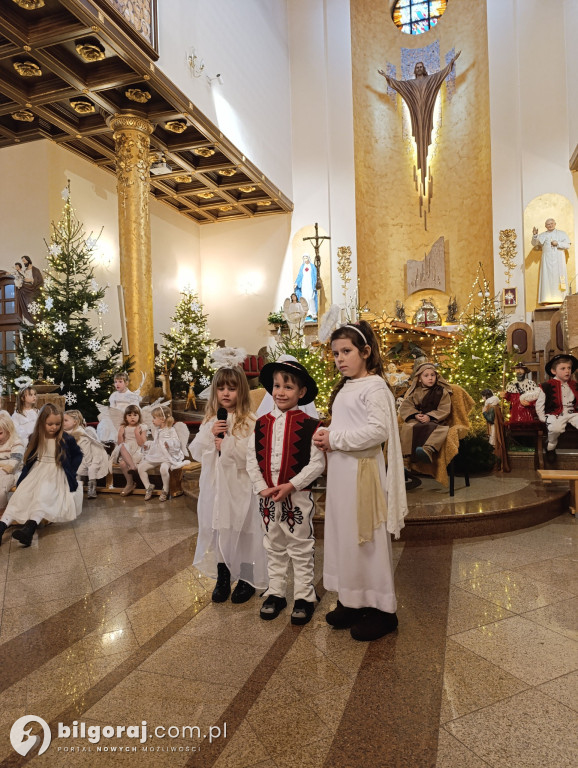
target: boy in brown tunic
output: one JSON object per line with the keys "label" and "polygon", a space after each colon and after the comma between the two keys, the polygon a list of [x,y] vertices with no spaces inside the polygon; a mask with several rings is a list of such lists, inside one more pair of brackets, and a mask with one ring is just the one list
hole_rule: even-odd
{"label": "boy in brown tunic", "polygon": [[416,369],[412,383],[400,407],[399,414],[403,422],[400,432],[402,452],[404,456],[411,457],[415,461],[431,462],[434,456],[441,448],[446,440],[449,428],[447,424],[451,411],[451,387],[437,372],[433,364],[425,362]]}

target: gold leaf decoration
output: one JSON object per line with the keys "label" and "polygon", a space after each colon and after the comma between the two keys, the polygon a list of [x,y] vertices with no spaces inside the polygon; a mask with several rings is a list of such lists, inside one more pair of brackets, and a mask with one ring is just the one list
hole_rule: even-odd
{"label": "gold leaf decoration", "polygon": [[23,9],[28,10],[36,10],[45,6],[45,0],[13,0],[13,2]]}
{"label": "gold leaf decoration", "polygon": [[39,65],[34,62],[30,61],[25,61],[23,62],[14,62],[13,65],[14,69],[23,77],[38,77],[42,75],[42,71]]}
{"label": "gold leaf decoration", "polygon": [[272,204],[270,200],[261,200],[256,202],[257,206],[263,207],[267,207],[271,205]]}
{"label": "gold leaf decoration", "polygon": [[505,269],[506,283],[510,285],[510,280],[512,273],[516,266],[517,247],[516,243],[517,235],[515,229],[507,229],[499,231],[500,249],[500,257]]}
{"label": "gold leaf decoration", "polygon": [[175,177],[175,182],[180,183],[190,183],[192,180],[192,176],[189,174],[183,174],[185,175],[180,175]]}
{"label": "gold leaf decoration", "polygon": [[35,118],[34,114],[28,110],[21,110],[11,114],[11,116],[14,120],[22,122],[33,122]]}
{"label": "gold leaf decoration", "polygon": [[243,193],[250,193],[254,191],[255,191],[256,187],[253,185],[243,185],[238,187],[238,190],[242,192]]}
{"label": "gold leaf decoration", "polygon": [[83,115],[95,113],[96,109],[94,103],[89,100],[89,99],[81,97],[70,99],[70,104],[75,111],[79,114]]}
{"label": "gold leaf decoration", "polygon": [[126,98],[137,103],[144,104],[152,98],[151,92],[137,88],[126,89],[125,94]]}
{"label": "gold leaf decoration", "polygon": [[186,129],[187,125],[186,121],[182,120],[171,120],[166,122],[165,122],[164,126],[166,130],[174,133],[179,134],[183,133]]}
{"label": "gold leaf decoration", "polygon": [[219,210],[223,212],[227,212],[233,210],[233,206],[231,205],[224,205],[219,207]]}
{"label": "gold leaf decoration", "polygon": [[232,169],[222,169],[217,171],[218,174],[225,177],[230,177],[236,174],[238,169],[234,168],[230,168]]}
{"label": "gold leaf decoration", "polygon": [[105,49],[98,39],[94,38],[89,38],[77,41],[75,45],[77,53],[79,54],[84,61],[92,62],[101,60],[105,58]]}
{"label": "gold leaf decoration", "polygon": [[210,199],[214,197],[215,197],[215,193],[208,191],[204,192],[201,192],[197,193],[197,197],[204,199]]}
{"label": "gold leaf decoration", "polygon": [[208,147],[200,147],[192,150],[192,152],[197,156],[208,158],[212,156],[216,153],[215,149]]}

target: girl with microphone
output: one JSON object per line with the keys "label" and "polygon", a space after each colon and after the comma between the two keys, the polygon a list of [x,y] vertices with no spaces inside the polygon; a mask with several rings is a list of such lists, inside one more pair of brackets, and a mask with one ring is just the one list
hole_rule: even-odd
{"label": "girl with microphone", "polygon": [[231,581],[238,581],[230,599],[234,603],[244,603],[254,595],[256,589],[266,588],[268,584],[266,559],[257,502],[246,467],[247,444],[255,429],[255,417],[251,410],[248,380],[240,366],[245,356],[245,351],[219,347],[213,354],[213,360],[224,363],[216,372],[211,385],[204,420],[189,449],[194,460],[201,462],[200,488],[197,508],[199,529],[193,565],[204,574],[218,580],[211,597],[214,602],[225,602],[231,593]]}

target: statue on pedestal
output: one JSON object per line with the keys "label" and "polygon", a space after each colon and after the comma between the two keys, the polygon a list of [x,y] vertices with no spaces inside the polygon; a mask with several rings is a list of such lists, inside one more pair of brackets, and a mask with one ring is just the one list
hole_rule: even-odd
{"label": "statue on pedestal", "polygon": [[302,298],[306,300],[309,309],[308,316],[315,320],[317,319],[318,309],[317,291],[316,287],[317,283],[317,268],[311,262],[309,255],[305,254],[295,282],[294,291],[298,300]]}
{"label": "statue on pedestal", "polygon": [[571,244],[567,234],[563,231],[556,228],[556,221],[552,218],[548,218],[545,222],[546,231],[539,234],[537,227],[533,227],[532,247],[542,250],[538,296],[538,304],[560,304],[568,293],[568,284],[565,253]]}

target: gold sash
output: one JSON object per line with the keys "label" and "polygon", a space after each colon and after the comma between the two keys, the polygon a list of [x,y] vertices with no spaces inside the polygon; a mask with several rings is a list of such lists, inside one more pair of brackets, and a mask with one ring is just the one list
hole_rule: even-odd
{"label": "gold sash", "polygon": [[365,455],[358,456],[357,487],[357,506],[358,540],[359,544],[373,541],[373,531],[381,525],[387,523],[387,505],[385,495],[381,484],[377,459],[380,449],[372,455],[367,455],[368,452],[358,452]]}

